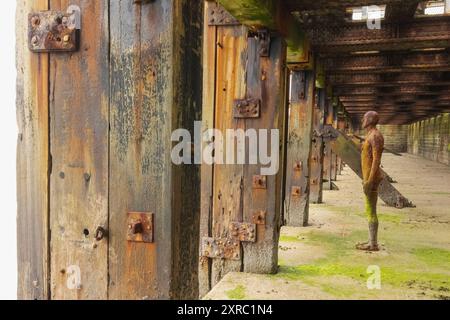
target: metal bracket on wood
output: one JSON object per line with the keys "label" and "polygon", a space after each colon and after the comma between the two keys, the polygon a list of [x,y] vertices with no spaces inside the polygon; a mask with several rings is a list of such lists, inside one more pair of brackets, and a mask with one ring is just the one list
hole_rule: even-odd
{"label": "metal bracket on wood", "polygon": [[127,218],[127,240],[131,242],[135,242],[154,243],[154,214],[149,212],[129,212]]}
{"label": "metal bracket on wood", "polygon": [[259,118],[260,116],[261,102],[259,99],[239,99],[234,101],[234,107],[233,114],[234,118]]}
{"label": "metal bracket on wood", "polygon": [[201,244],[202,252],[202,256],[209,258],[215,259],[219,259],[240,260],[241,255],[240,252],[240,245],[239,241],[232,239],[216,239],[209,237],[204,237]]}
{"label": "metal bracket on wood", "polygon": [[230,228],[231,236],[235,239],[244,242],[256,242],[256,225],[251,223],[239,222],[233,222],[230,224]]}
{"label": "metal bracket on wood", "polygon": [[208,25],[213,26],[228,26],[238,25],[242,24],[227,11],[221,6],[217,4],[210,4],[208,7],[207,16],[208,21]]}
{"label": "metal bracket on wood", "polygon": [[79,19],[79,12],[66,13],[61,11],[40,11],[42,12],[30,13],[28,17],[28,43],[29,49],[33,52],[72,52],[78,50],[79,36],[79,32],[77,32],[77,26]]}

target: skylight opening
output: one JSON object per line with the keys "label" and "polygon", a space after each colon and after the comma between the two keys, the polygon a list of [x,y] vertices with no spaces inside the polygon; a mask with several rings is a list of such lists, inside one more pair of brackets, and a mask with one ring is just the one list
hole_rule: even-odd
{"label": "skylight opening", "polygon": [[445,12],[445,4],[443,4],[439,6],[426,7],[424,11],[425,15],[443,15]]}
{"label": "skylight opening", "polygon": [[449,8],[446,7],[449,5],[445,2],[449,3],[449,1],[447,0],[445,1],[425,1],[420,3],[418,9],[418,13],[424,15],[443,15],[447,13]]}
{"label": "skylight opening", "polygon": [[380,20],[385,18],[386,5],[377,6],[373,5],[374,6],[368,6],[352,8],[348,11],[352,11],[352,20],[355,21],[376,20]]}

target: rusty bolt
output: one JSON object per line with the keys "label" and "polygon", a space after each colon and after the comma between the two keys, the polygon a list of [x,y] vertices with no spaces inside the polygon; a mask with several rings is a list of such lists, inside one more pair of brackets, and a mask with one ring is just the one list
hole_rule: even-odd
{"label": "rusty bolt", "polygon": [[33,36],[31,41],[33,45],[37,45],[39,41],[39,38],[37,36]]}
{"label": "rusty bolt", "polygon": [[107,235],[107,231],[102,227],[100,226],[96,229],[95,236],[96,241],[100,241]]}
{"label": "rusty bolt", "polygon": [[35,26],[35,27],[40,25],[40,18],[37,16],[33,16],[31,20],[32,25]]}
{"label": "rusty bolt", "polygon": [[133,222],[133,223],[129,225],[129,228],[133,234],[139,234],[143,233],[143,225],[142,221],[138,220],[140,221]]}

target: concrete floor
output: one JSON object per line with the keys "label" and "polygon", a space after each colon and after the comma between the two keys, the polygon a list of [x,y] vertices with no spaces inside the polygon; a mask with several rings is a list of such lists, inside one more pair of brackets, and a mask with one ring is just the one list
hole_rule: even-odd
{"label": "concrete floor", "polygon": [[[365,253],[354,249],[355,243],[367,240],[367,223],[365,217],[360,179],[347,167],[338,178],[339,191],[324,191],[324,204],[312,205],[310,209],[311,227],[299,228],[286,227],[282,229],[279,256],[279,273],[275,275],[259,275],[239,273],[228,274],[208,295],[207,299],[450,299],[450,167],[407,154],[400,157],[385,153],[383,157],[383,167],[396,182],[395,186],[418,207],[399,210],[388,207],[380,200],[379,205],[380,232],[379,236],[382,249],[379,253]],[[376,270],[380,270],[380,289],[377,288]],[[369,289],[368,283],[375,284],[375,288]]]}

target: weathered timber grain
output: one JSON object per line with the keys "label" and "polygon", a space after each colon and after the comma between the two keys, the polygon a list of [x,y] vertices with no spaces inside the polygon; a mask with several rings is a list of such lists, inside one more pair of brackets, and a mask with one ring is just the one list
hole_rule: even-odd
{"label": "weathered timber grain", "polygon": [[[227,129],[245,129],[245,119],[234,119],[233,114],[234,99],[245,99],[246,91],[245,71],[248,57],[247,28],[243,26],[219,27],[217,33],[216,79],[215,119],[215,128],[225,133]],[[229,236],[229,226],[232,221],[243,221],[244,186],[242,165],[217,165],[214,167],[213,186],[212,234],[213,238],[225,238]],[[211,278],[211,286],[217,284],[223,276],[229,272],[242,270],[242,261],[235,261],[215,259],[212,261]]]}
{"label": "weathered timber grain", "polygon": [[[199,167],[189,165],[175,166],[171,159],[171,132],[179,128],[186,128],[193,134],[194,120],[201,118],[200,38],[202,13],[200,1],[158,1],[135,6],[131,1],[111,2],[111,81],[110,186],[110,225],[109,270],[110,274],[109,299],[141,299],[198,298],[198,286],[196,279],[198,264],[198,223],[200,207]],[[128,211],[149,211],[154,213],[154,232],[155,242],[150,244],[126,242],[126,215]]]}
{"label": "weathered timber grain", "polygon": [[326,98],[326,93],[324,89],[317,89],[317,93],[315,101],[313,120],[313,131],[310,164],[310,192],[309,199],[311,203],[322,203],[323,193],[323,176],[324,154],[324,143],[323,139],[320,135],[323,129],[324,113]]}
{"label": "weathered timber grain", "polygon": [[[98,242],[95,238],[95,232],[98,227],[108,228],[108,134],[109,102],[108,23],[108,1],[78,1],[50,0],[50,9],[65,11],[71,3],[80,6],[82,14],[82,25],[85,29],[81,36],[80,51],[73,54],[52,54],[50,58],[50,120],[52,167],[50,183],[51,264],[51,299],[107,299],[108,267],[107,239]],[[75,287],[67,285],[71,282]]]}
{"label": "weathered timber grain", "polygon": [[49,90],[48,86],[49,68],[49,58],[47,53],[36,54],[28,51],[27,40],[28,13],[48,9],[48,0],[42,0],[30,1],[20,0],[17,2],[16,23],[17,111],[18,130],[19,134],[17,142],[17,223],[18,267],[18,288],[17,293],[19,299],[33,300],[49,299],[49,223],[48,219],[49,207],[49,172],[50,168],[49,145],[49,121],[48,106]]}
{"label": "weathered timber grain", "polygon": [[[313,127],[315,88],[314,72],[306,71],[297,71],[293,72],[291,86],[291,99],[289,117],[289,123],[287,147],[286,182],[285,208],[284,213],[285,224],[289,226],[307,226],[309,218],[309,199],[310,181],[309,179],[311,170],[309,161],[311,154]],[[300,194],[292,193],[295,187],[300,188]]]}
{"label": "weathered timber grain", "polygon": [[[209,25],[207,22],[209,9],[213,10],[217,6],[214,2],[205,1],[204,16],[203,49],[203,71],[202,125],[202,134],[208,130],[214,128],[216,87],[216,77],[215,72],[217,40],[216,41],[217,31],[217,27]],[[212,233],[211,223],[212,219],[213,199],[213,165],[209,165],[205,163],[201,167],[201,203],[200,226],[200,235],[199,242],[204,237],[211,237]],[[211,267],[212,261],[203,256],[202,249],[200,246],[199,255],[199,296],[203,298],[211,289]],[[204,147],[209,143],[203,142]]]}
{"label": "weathered timber grain", "polygon": [[[267,189],[260,189],[252,187],[253,177],[260,174],[261,165],[245,165],[243,179],[243,222],[251,222],[254,214],[261,211],[265,213],[265,224],[256,226],[257,243],[243,242],[243,271],[251,273],[275,273],[278,268],[278,242],[281,222],[283,162],[282,148],[279,152],[279,167],[276,175],[266,177]],[[260,119],[245,119],[245,129],[265,129],[270,130],[274,129],[279,130],[280,147],[285,143],[283,132],[283,121],[285,121],[285,79],[286,44],[281,37],[272,37],[269,57],[260,57],[258,50],[260,42],[252,36],[248,40],[248,58],[246,68],[246,96],[262,100]],[[269,141],[268,146],[269,150],[273,141]]]}

